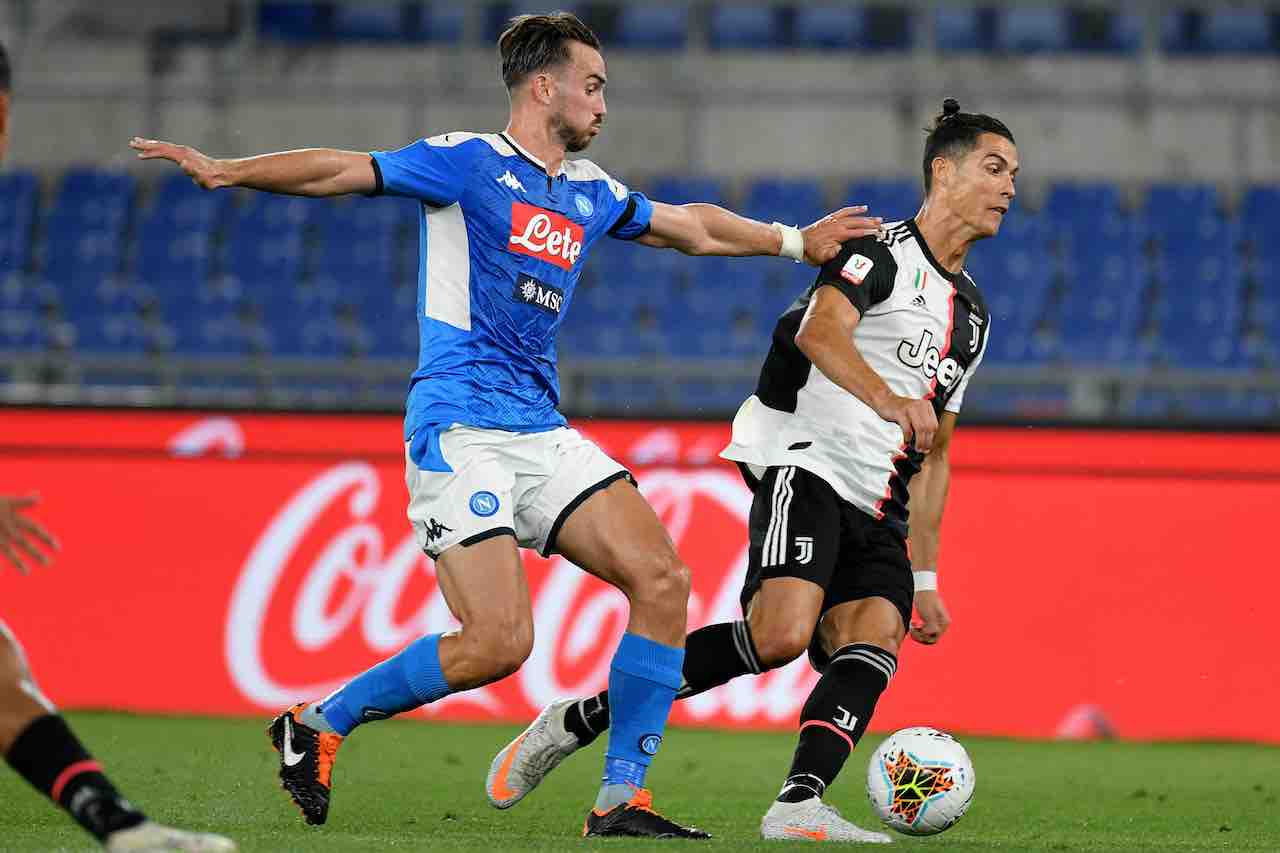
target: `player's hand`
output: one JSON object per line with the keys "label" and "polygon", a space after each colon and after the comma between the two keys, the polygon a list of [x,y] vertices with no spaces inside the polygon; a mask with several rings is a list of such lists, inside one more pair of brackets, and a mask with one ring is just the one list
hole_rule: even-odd
{"label": "player's hand", "polygon": [[34,506],[38,501],[37,496],[10,497],[0,496],[0,552],[23,574],[27,574],[29,570],[22,554],[42,565],[49,565],[49,556],[36,546],[41,543],[46,550],[59,550],[59,544],[43,527],[22,515],[22,511]]}
{"label": "player's hand", "polygon": [[914,621],[909,630],[910,636],[918,643],[929,645],[937,643],[950,625],[951,619],[946,607],[939,593],[935,590],[923,590],[914,594],[914,605],[919,621]]}
{"label": "player's hand", "polygon": [[929,453],[938,427],[937,416],[931,403],[927,400],[889,394],[873,408],[883,420],[899,424],[902,431],[902,443],[906,445],[913,442],[916,449],[923,453]]}
{"label": "player's hand", "polygon": [[188,146],[155,140],[151,140],[135,137],[129,142],[130,147],[138,152],[138,159],[166,159],[175,163],[198,185],[204,189],[213,189],[226,185],[220,161],[210,158],[199,151]]}
{"label": "player's hand", "polygon": [[838,254],[843,242],[852,239],[881,234],[883,218],[862,216],[869,209],[864,204],[840,209],[799,230],[804,238],[804,259],[808,264],[820,266]]}

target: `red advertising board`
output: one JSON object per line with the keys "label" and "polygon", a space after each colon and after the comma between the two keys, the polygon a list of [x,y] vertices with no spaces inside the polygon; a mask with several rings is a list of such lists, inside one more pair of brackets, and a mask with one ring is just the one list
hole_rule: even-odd
{"label": "red advertising board", "polygon": [[[53,566],[24,577],[0,570],[0,615],[22,639],[42,687],[62,706],[215,714],[264,714],[298,699],[316,697],[417,637],[455,624],[406,522],[400,423],[395,417],[0,410],[0,493],[40,493],[37,515],[65,546]],[[906,641],[899,674],[879,707],[876,730],[924,723],[962,732],[1051,737],[1085,705],[1106,717],[1119,735],[1136,738],[1233,738],[1280,742],[1270,710],[1280,706],[1273,613],[1280,583],[1265,537],[1280,508],[1280,436],[961,428],[954,443],[952,488],[943,531],[942,589],[955,621],[943,644],[928,648]],[[751,496],[732,468],[717,459],[728,425],[645,422],[589,422],[576,425],[633,470],[694,573],[690,627],[741,617],[736,600],[745,563],[745,521]],[[552,697],[600,690],[627,615],[625,599],[565,561],[525,552],[536,620],[536,650],[521,672],[489,688],[452,697],[420,713],[444,719],[529,719]],[[732,727],[790,727],[815,677],[805,661],[676,704],[675,723]]]}

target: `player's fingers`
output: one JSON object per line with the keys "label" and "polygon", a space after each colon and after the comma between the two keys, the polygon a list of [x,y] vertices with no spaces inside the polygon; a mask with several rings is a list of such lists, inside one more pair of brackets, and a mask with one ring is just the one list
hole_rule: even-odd
{"label": "player's fingers", "polygon": [[902,431],[902,443],[905,445],[910,442],[913,432],[910,420],[904,416],[900,416],[896,421]]}
{"label": "player's fingers", "polygon": [[10,506],[15,509],[25,509],[36,505],[39,501],[39,496],[34,494],[29,494],[8,499]]}
{"label": "player's fingers", "polygon": [[0,550],[18,570],[21,574],[25,575],[29,573],[25,564],[10,545],[6,542],[0,542]]}
{"label": "player's fingers", "polygon": [[20,528],[49,547],[54,550],[60,550],[60,543],[39,524],[26,518],[19,520],[18,524]]}
{"label": "player's fingers", "polygon": [[855,205],[842,208],[830,214],[830,218],[837,220],[844,219],[850,217],[855,217],[867,212],[869,208],[867,205]]}
{"label": "player's fingers", "polygon": [[20,551],[24,552],[27,556],[38,564],[47,566],[49,563],[49,558],[41,552],[29,541],[25,538],[19,537],[14,540],[14,543]]}

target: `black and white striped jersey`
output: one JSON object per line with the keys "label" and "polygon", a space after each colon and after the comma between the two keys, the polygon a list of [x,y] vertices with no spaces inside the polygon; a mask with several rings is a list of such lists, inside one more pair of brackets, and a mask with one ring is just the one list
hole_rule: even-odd
{"label": "black and white striped jersey", "polygon": [[920,469],[924,454],[903,445],[900,426],[881,419],[871,408],[824,376],[795,345],[795,336],[815,290],[825,284],[839,289],[860,312],[852,343],[896,395],[931,399],[939,418],[944,411],[959,412],[967,386],[987,347],[991,317],[976,285],[967,273],[952,274],[938,264],[912,219],[887,225],[885,235],[848,241],[834,259],[823,266],[815,282],[779,318],[755,393],[743,403],[734,420],[731,444],[720,454],[725,458],[757,466],[789,465],[803,468],[825,479],[844,500],[906,533],[908,481]]}

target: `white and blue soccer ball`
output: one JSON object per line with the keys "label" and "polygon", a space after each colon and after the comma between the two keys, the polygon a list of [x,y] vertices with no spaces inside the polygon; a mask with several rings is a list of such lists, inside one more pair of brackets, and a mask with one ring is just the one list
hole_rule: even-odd
{"label": "white and blue soccer ball", "polygon": [[913,727],[897,731],[884,740],[871,757],[867,778],[867,792],[874,810],[885,825],[903,834],[920,836],[937,834],[952,826],[965,814],[973,799],[975,788],[974,767],[964,747],[947,733],[928,727]]}

